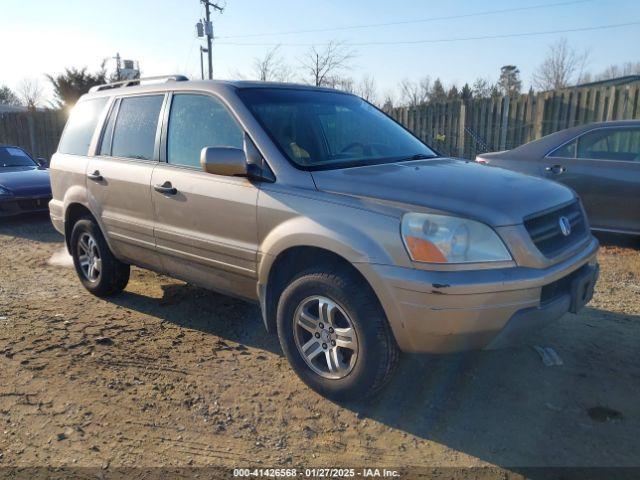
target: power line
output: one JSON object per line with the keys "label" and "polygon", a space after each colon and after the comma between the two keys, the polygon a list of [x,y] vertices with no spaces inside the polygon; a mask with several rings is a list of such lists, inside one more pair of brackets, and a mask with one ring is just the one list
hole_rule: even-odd
{"label": "power line", "polygon": [[[640,25],[640,21],[632,22],[567,29],[514,33],[465,37],[453,37],[434,39],[427,39],[408,41],[382,41],[360,42],[342,42],[341,45],[355,47],[393,45],[411,45],[465,41],[510,38],[535,36],[564,33],[591,31],[623,27],[636,25]],[[268,43],[218,42],[217,45],[244,46],[275,46],[280,45],[284,46],[301,47],[325,46],[329,43],[317,44],[319,43]]]}
{"label": "power line", "polygon": [[380,27],[403,25],[423,23],[446,20],[458,19],[522,11],[571,5],[589,2],[594,0],[572,0],[570,1],[542,4],[522,7],[517,7],[502,9],[437,17],[431,17],[422,19],[397,21],[381,23],[352,25],[339,27],[323,28],[266,33],[261,33],[221,36],[217,36],[218,39],[226,39],[289,35],[311,33],[330,32]]}

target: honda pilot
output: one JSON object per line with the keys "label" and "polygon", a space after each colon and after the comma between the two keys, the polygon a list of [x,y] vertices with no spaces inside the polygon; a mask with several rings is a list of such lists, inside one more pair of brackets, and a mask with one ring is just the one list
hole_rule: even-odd
{"label": "honda pilot", "polygon": [[592,236],[581,202],[570,188],[546,180],[441,155],[377,108],[355,95],[324,88],[260,82],[192,81],[176,76],[101,85],[82,97],[72,111],[51,164],[52,198],[49,209],[53,225],[64,235],[80,281],[89,292],[104,298],[126,288],[132,264],[259,304],[266,331],[276,333],[291,367],[308,386],[333,400],[356,399],[377,393],[389,378],[401,352],[443,353],[508,346],[566,313],[577,312],[591,299],[598,274],[596,239]]}

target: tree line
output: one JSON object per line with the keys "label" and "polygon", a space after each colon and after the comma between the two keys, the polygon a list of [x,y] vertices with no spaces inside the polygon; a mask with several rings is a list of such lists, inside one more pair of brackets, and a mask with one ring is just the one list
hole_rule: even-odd
{"label": "tree line", "polygon": [[[366,73],[358,80],[349,75],[356,52],[346,45],[337,41],[332,41],[322,47],[310,47],[293,65],[287,61],[278,46],[270,49],[262,56],[254,58],[250,73],[235,72],[234,77],[263,81],[296,82],[338,89],[357,94],[366,100],[386,109],[398,106],[416,106],[458,99],[466,102],[474,98],[486,98],[521,94],[523,87],[519,68],[515,65],[503,65],[496,79],[480,78],[461,86],[444,84],[440,79],[427,76],[417,79],[403,79],[395,90],[379,94],[374,76]],[[533,72],[530,92],[535,89],[541,91],[565,88],[572,85],[636,74],[640,74],[640,62],[630,62],[620,65],[612,65],[593,75],[585,70],[589,60],[587,51],[580,51],[570,46],[566,39],[561,39],[549,46],[545,59]],[[50,108],[64,109],[72,107],[81,95],[87,92],[91,87],[120,79],[108,74],[103,63],[97,72],[90,72],[85,68],[68,68],[61,74],[45,75],[52,88],[55,96]],[[45,102],[43,89],[37,80],[26,80],[21,82],[15,92],[5,85],[0,85],[0,104],[24,106],[31,110],[42,106]]]}

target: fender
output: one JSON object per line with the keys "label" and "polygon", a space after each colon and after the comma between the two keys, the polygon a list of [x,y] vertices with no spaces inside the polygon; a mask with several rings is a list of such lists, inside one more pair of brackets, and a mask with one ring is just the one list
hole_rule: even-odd
{"label": "fender", "polygon": [[[271,229],[261,242],[258,254],[258,283],[262,285],[267,283],[271,267],[279,254],[292,247],[316,247],[335,253],[353,264],[363,263],[394,264],[393,253],[387,250],[389,245],[394,245],[389,238],[390,233],[399,232],[399,219],[366,211],[358,210],[356,215],[369,217],[354,224],[344,221],[348,216],[339,217],[332,215],[296,216],[290,218]],[[395,245],[400,245],[399,237],[394,237]]]}

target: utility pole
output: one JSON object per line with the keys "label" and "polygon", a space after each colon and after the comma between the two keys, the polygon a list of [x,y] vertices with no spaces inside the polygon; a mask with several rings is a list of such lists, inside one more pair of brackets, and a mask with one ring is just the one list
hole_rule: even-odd
{"label": "utility pole", "polygon": [[116,61],[116,81],[120,81],[121,79],[121,58],[119,53],[116,53],[116,55],[117,56],[113,57]]}
{"label": "utility pole", "polygon": [[211,20],[211,8],[221,13],[222,13],[224,9],[218,5],[207,0],[200,0],[205,7],[205,18],[204,31],[206,35],[207,39],[207,50],[206,50],[208,58],[208,78],[213,79],[212,52],[213,28]]}

